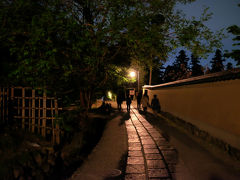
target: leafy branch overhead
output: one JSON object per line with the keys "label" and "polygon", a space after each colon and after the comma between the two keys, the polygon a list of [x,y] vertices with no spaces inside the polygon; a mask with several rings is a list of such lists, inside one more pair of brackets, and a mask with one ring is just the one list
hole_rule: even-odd
{"label": "leafy branch overhead", "polygon": [[198,19],[186,19],[183,13],[175,10],[176,3],[186,3],[193,2],[193,0],[181,0],[169,1],[163,0],[141,1],[129,0],[131,1],[119,0],[73,0],[69,1],[53,0],[2,0],[0,3],[1,8],[0,11],[0,50],[4,54],[0,66],[5,68],[4,73],[0,77],[8,76],[9,81],[0,80],[6,83],[12,82],[15,85],[22,85],[46,87],[53,90],[61,93],[75,91],[77,95],[79,91],[92,93],[121,82],[125,81],[124,69],[130,65],[132,59],[137,60],[139,65],[148,67],[159,66],[154,59],[161,61],[167,61],[168,53],[180,46],[184,46],[189,49],[197,55],[203,55],[214,47],[220,45],[221,33],[214,34],[203,24],[211,17],[205,10],[203,16]]}
{"label": "leafy branch overhead", "polygon": [[[235,38],[233,38],[233,41],[237,41],[237,43],[234,43],[233,46],[235,47],[239,46],[240,46],[240,27],[236,25],[232,25],[234,26],[227,27],[229,28],[227,29],[229,33],[233,33],[231,34],[235,35]],[[230,57],[237,61],[237,65],[240,65],[240,51],[239,47],[237,48],[239,49],[233,49],[232,52],[229,52],[225,53],[226,58],[227,57]]]}
{"label": "leafy branch overhead", "polygon": [[208,13],[209,8],[205,8],[203,12],[201,18],[197,19],[193,16],[191,20],[185,20],[180,23],[183,23],[178,25],[180,26],[177,26],[177,31],[180,32],[178,37],[180,45],[188,49],[196,56],[205,57],[207,53],[213,52],[215,48],[219,48],[222,46],[221,39],[225,37],[223,33],[223,29],[220,30],[216,32],[212,32],[205,24],[210,18],[211,20],[212,13]]}

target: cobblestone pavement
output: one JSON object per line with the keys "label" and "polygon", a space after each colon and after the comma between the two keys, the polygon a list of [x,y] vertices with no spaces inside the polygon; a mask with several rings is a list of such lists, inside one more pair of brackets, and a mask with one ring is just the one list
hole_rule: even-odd
{"label": "cobblestone pavement", "polygon": [[166,139],[140,114],[137,109],[132,108],[130,112],[130,119],[124,122],[127,128],[128,138],[128,155],[125,180],[134,179],[143,180],[148,179],[174,179],[175,173],[175,168],[177,161],[177,153],[175,147],[170,146]]}

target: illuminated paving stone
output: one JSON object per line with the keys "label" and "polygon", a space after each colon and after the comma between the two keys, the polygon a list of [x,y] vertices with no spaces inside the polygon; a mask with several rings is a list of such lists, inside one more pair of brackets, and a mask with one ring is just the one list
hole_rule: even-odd
{"label": "illuminated paving stone", "polygon": [[164,164],[163,160],[147,160],[147,166],[149,169],[153,169],[162,168],[160,169],[165,168],[166,168],[165,164]]}
{"label": "illuminated paving stone", "polygon": [[144,158],[142,157],[128,157],[127,164],[144,164]]}
{"label": "illuminated paving stone", "polygon": [[129,157],[142,157],[143,156],[142,151],[138,150],[139,151],[135,150],[137,151],[129,151],[128,154]]}
{"label": "illuminated paving stone", "polygon": [[128,164],[126,168],[126,173],[128,174],[135,173],[144,174],[145,172],[145,166],[142,164]]}

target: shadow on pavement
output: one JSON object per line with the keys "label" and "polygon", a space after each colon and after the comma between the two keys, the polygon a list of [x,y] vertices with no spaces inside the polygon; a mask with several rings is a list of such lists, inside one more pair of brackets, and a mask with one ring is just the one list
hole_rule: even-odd
{"label": "shadow on pavement", "polygon": [[130,113],[128,112],[123,112],[122,114],[122,118],[120,120],[119,126],[123,125],[124,124],[126,120],[130,119]]}

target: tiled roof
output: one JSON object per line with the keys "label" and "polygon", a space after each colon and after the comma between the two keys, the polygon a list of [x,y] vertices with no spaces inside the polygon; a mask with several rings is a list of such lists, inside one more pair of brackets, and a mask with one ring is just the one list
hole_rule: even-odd
{"label": "tiled roof", "polygon": [[204,75],[190,78],[186,79],[179,80],[167,83],[156,85],[144,85],[143,88],[146,89],[152,89],[170,87],[182,86],[184,85],[197,84],[211,82],[222,81],[227,80],[240,79],[240,69],[236,69],[232,71],[225,71],[214,73]]}

